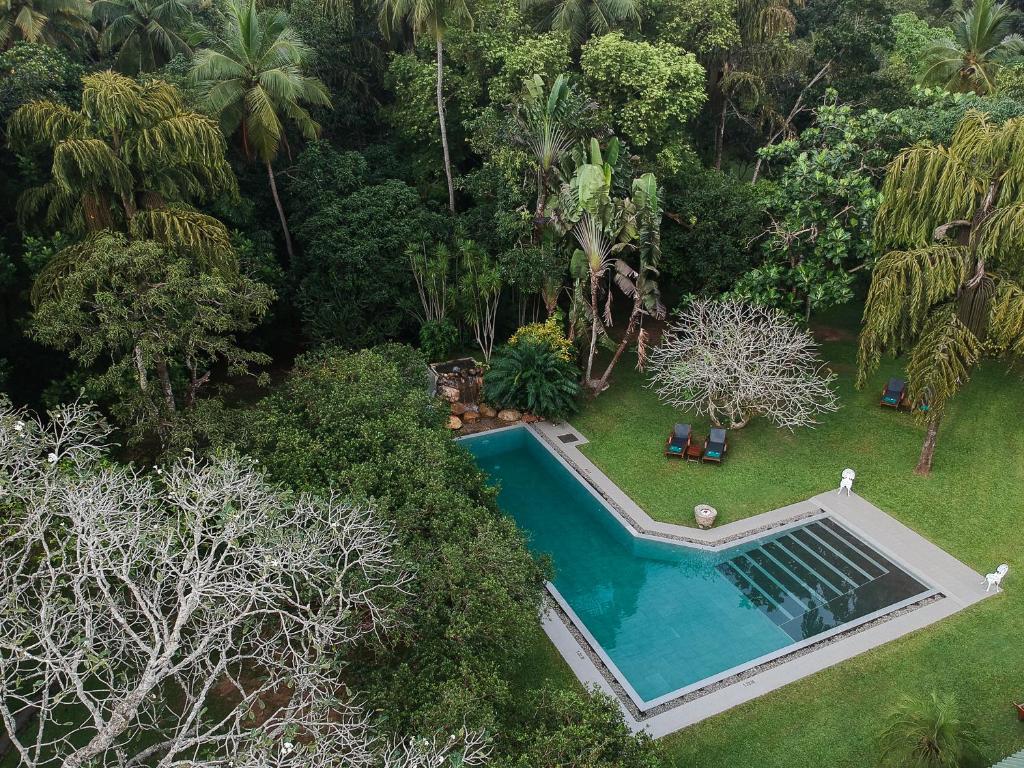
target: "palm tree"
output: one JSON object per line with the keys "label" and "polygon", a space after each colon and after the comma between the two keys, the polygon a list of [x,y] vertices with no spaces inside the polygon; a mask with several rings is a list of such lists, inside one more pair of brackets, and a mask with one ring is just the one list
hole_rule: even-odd
{"label": "palm tree", "polygon": [[640,22],[639,0],[524,0],[524,6],[551,6],[551,10],[545,21],[545,25],[553,30],[567,32],[575,45],[580,46],[592,35],[600,35],[608,32],[616,25],[628,20]]}
{"label": "palm tree", "polygon": [[996,126],[983,114],[972,110],[960,121],[949,147],[924,143],[903,151],[891,164],[883,187],[883,199],[873,229],[878,246],[892,248],[876,262],[866,303],[860,340],[858,386],[862,386],[878,367],[882,354],[908,352],[908,392],[912,402],[928,404],[922,416],[928,426],[916,470],[920,475],[930,472],[939,427],[947,402],[967,383],[972,369],[984,355],[1018,356],[1024,353],[1024,241],[1024,139],[1024,118],[1016,118]]}
{"label": "palm tree", "polygon": [[102,28],[99,43],[103,52],[117,51],[116,64],[118,69],[128,75],[152,71],[161,67],[179,53],[189,53],[191,48],[182,35],[192,21],[190,9],[180,0],[97,0],[93,6],[93,18]]}
{"label": "palm tree", "polygon": [[994,0],[977,0],[973,7],[958,12],[952,27],[953,37],[937,40],[926,50],[925,67],[920,79],[923,85],[937,85],[954,92],[973,92],[983,96],[995,90],[996,75],[1000,68],[1024,54],[1024,38],[1011,32],[1018,14],[1006,3],[999,3]]}
{"label": "palm tree", "polygon": [[5,49],[18,40],[35,43],[43,43],[77,50],[83,41],[92,39],[94,31],[89,23],[90,7],[88,0],[0,0],[0,50]]}
{"label": "palm tree", "polygon": [[571,148],[580,141],[581,121],[584,112],[596,109],[597,104],[577,94],[565,74],[559,74],[548,89],[539,74],[525,81],[522,99],[513,109],[514,130],[512,137],[515,142],[529,150],[532,156],[536,183],[535,226],[538,230],[544,223],[546,202],[553,184],[553,175]]}
{"label": "palm tree", "polygon": [[726,118],[730,104],[746,102],[761,112],[763,120],[778,122],[781,118],[773,107],[769,93],[772,79],[791,70],[796,61],[796,52],[789,40],[796,27],[796,19],[792,9],[803,5],[803,0],[738,0],[736,13],[738,38],[737,44],[710,57],[708,64],[709,86],[709,104],[715,125],[714,166],[720,169],[723,153]]}
{"label": "palm tree", "polygon": [[380,0],[378,17],[382,32],[386,35],[406,23],[416,39],[426,32],[433,36],[435,43],[436,71],[436,103],[442,144],[444,167],[447,181],[450,212],[455,213],[454,187],[446,123],[443,89],[443,38],[448,25],[465,21],[471,26],[473,21],[466,0]]}
{"label": "palm tree", "polygon": [[980,760],[979,740],[973,727],[959,717],[957,702],[954,696],[941,696],[934,692],[928,698],[922,699],[905,698],[894,707],[879,740],[882,754],[882,765],[898,768],[969,768]]}
{"label": "palm tree", "polygon": [[302,104],[330,106],[330,97],[319,79],[303,75],[303,68],[311,52],[289,25],[287,14],[274,8],[258,13],[255,0],[228,0],[226,22],[219,37],[210,40],[209,46],[197,52],[192,74],[203,89],[207,108],[220,118],[225,135],[232,135],[240,129],[242,145],[248,158],[256,157],[265,164],[271,191],[280,220],[289,259],[294,259],[293,247],[284,210],[278,193],[273,165],[282,141],[286,142],[283,120],[289,119],[306,139],[318,136],[319,126]]}

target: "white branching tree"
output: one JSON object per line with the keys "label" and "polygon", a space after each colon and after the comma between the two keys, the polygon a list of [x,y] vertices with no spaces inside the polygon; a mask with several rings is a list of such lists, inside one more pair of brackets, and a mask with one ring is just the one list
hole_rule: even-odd
{"label": "white branching tree", "polygon": [[763,415],[778,426],[791,428],[814,425],[819,414],[836,410],[839,404],[831,385],[836,375],[825,370],[812,335],[799,327],[781,311],[743,302],[700,299],[691,303],[666,330],[660,344],[650,353],[651,384],[663,401],[675,407],[709,417],[713,424],[740,429],[755,415]]}
{"label": "white branching tree", "polygon": [[484,760],[488,748],[480,733],[396,742],[381,735],[341,681],[339,662],[347,645],[371,634],[384,632],[394,619],[389,606],[410,578],[395,564],[393,531],[369,509],[339,499],[288,495],[271,485],[249,459],[229,456],[203,463],[189,457],[150,474],[106,459],[107,428],[92,408],[75,404],[51,412],[46,422],[16,409],[0,397],[0,726],[25,768],[107,766],[302,768],[441,765],[455,756],[470,766]]}

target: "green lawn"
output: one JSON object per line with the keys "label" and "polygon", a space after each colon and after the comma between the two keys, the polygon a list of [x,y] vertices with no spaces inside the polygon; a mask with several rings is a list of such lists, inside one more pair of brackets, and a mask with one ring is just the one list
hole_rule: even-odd
{"label": "green lawn", "polygon": [[[779,431],[759,421],[730,436],[730,454],[722,466],[688,464],[663,457],[661,448],[673,421],[693,421],[696,432],[705,433],[708,424],[663,407],[626,360],[610,387],[573,422],[592,441],[583,451],[656,519],[692,525],[692,508],[699,501],[717,506],[723,522],[757,514],[837,486],[841,469],[849,465],[858,471],[854,490],[982,573],[1007,560],[1012,565],[1005,593],[930,627],[661,740],[667,764],[676,766],[787,768],[842,766],[862,768],[876,764],[874,742],[883,713],[901,693],[924,694],[934,689],[958,692],[967,715],[978,725],[991,761],[1024,746],[1024,725],[1017,722],[1010,702],[1024,700],[1024,503],[1020,498],[1024,483],[1024,383],[1003,366],[991,364],[980,370],[954,405],[942,429],[931,478],[913,476],[923,431],[910,416],[877,407],[879,389],[896,364],[888,366],[865,392],[852,389],[855,349],[852,338],[824,343],[823,352],[838,374],[843,407],[813,430]],[[538,666],[550,670],[552,648],[538,650]]]}

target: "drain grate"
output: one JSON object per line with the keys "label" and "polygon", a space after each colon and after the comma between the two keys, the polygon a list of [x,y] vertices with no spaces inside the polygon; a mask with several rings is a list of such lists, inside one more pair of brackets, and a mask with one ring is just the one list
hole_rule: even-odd
{"label": "drain grate", "polygon": [[570,433],[564,433],[566,434],[559,435],[558,438],[562,443],[567,444],[576,442],[578,439],[576,436]]}

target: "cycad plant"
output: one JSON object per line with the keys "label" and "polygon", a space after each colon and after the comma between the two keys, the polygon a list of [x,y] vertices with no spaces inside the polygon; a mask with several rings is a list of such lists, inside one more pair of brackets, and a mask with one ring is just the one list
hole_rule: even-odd
{"label": "cycad plant", "polygon": [[83,43],[93,39],[94,31],[89,23],[90,7],[88,0],[0,0],[0,50],[5,49],[18,40],[60,46],[73,50],[79,49]]}
{"label": "cycad plant", "polygon": [[237,182],[225,158],[225,142],[215,121],[184,107],[180,92],[170,84],[157,80],[141,83],[108,70],[83,77],[82,106],[77,110],[49,101],[32,102],[17,109],[9,121],[9,140],[17,151],[39,152],[50,159],[49,181],[24,191],[17,205],[22,225],[43,223],[79,240],[58,254],[39,277],[36,288],[47,287],[59,279],[62,268],[91,246],[91,236],[104,230],[124,231],[134,240],[152,240],[171,248],[188,250],[202,268],[234,271],[237,265],[226,228],[221,222],[194,209],[193,204],[223,193],[235,194]]}
{"label": "cycad plant", "polygon": [[953,37],[936,40],[926,51],[924,69],[920,82],[925,85],[937,85],[954,92],[973,92],[983,96],[995,92],[997,72],[1004,65],[1020,59],[1024,52],[1024,38],[1012,32],[1018,13],[1012,10],[1008,3],[1000,3],[993,0],[977,0],[972,7],[959,11],[952,26]]}
{"label": "cycad plant", "polygon": [[971,111],[959,123],[949,147],[923,143],[902,152],[889,167],[874,230],[877,244],[890,250],[876,262],[866,303],[860,340],[858,385],[865,384],[885,353],[908,353],[907,371],[911,401],[928,406],[921,414],[928,426],[916,471],[924,475],[930,471],[939,428],[949,400],[967,383],[973,368],[984,355],[1018,356],[1024,353],[1024,165],[1024,119],[1016,118],[997,126],[982,113]]}
{"label": "cycad plant", "polygon": [[473,20],[467,0],[379,0],[378,19],[383,34],[388,35],[406,25],[416,39],[427,33],[434,39],[436,70],[436,106],[442,145],[444,168],[447,182],[450,212],[455,213],[454,183],[450,155],[443,89],[443,41],[448,25],[463,23],[472,26]]}
{"label": "cycad plant", "polygon": [[282,143],[286,143],[285,122],[290,121],[306,139],[313,139],[318,135],[319,127],[304,105],[330,106],[330,97],[319,79],[303,74],[311,52],[289,24],[287,14],[277,8],[258,11],[255,0],[228,0],[225,23],[219,35],[209,40],[207,47],[197,52],[192,74],[203,90],[207,109],[219,117],[226,136],[240,132],[242,145],[247,157],[256,158],[265,165],[271,191],[280,220],[289,259],[295,256],[284,210],[278,193],[273,165]]}
{"label": "cycad plant", "polygon": [[191,12],[183,0],[97,0],[92,7],[94,21],[98,22],[102,30],[99,40],[100,47],[106,53],[115,53],[117,70],[128,74],[153,71],[161,67],[179,53],[189,53],[191,49],[185,37],[192,20]]}
{"label": "cycad plant", "polygon": [[906,697],[894,707],[879,738],[883,765],[892,768],[970,768],[981,764],[978,738],[973,727],[960,717],[955,696],[942,696],[934,692],[929,697],[921,699]]}
{"label": "cycad plant", "polygon": [[563,418],[576,412],[579,390],[578,371],[548,343],[532,339],[525,339],[500,348],[494,355],[484,378],[484,399],[498,407],[525,410],[547,419]]}

